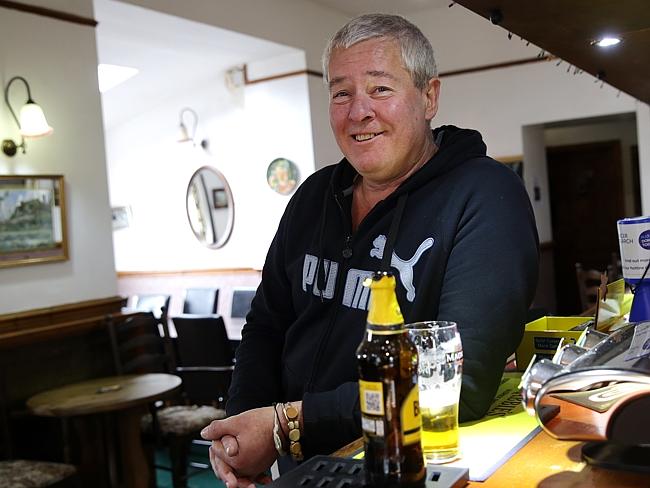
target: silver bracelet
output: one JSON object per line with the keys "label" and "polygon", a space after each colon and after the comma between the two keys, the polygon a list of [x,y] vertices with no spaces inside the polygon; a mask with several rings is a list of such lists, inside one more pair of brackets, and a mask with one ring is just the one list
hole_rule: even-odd
{"label": "silver bracelet", "polygon": [[274,445],[276,450],[281,457],[287,454],[283,448],[282,439],[280,435],[281,428],[280,427],[279,415],[276,407],[277,403],[273,403],[272,407],[274,411],[274,416],[273,437]]}

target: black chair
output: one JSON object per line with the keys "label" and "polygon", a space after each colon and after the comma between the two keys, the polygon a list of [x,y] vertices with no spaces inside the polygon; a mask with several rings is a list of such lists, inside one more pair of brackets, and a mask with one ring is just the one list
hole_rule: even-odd
{"label": "black chair", "polygon": [[233,289],[233,293],[231,305],[231,311],[230,316],[233,318],[239,318],[244,319],[250,310],[252,301],[256,292],[256,288],[246,287],[237,287]]}
{"label": "black chair", "polygon": [[[245,323],[245,319],[251,307],[251,304],[256,292],[256,288],[252,287],[235,287],[233,290],[231,305],[231,310],[229,318],[229,329],[241,330]],[[235,353],[240,341],[231,339],[231,348],[234,355]]]}
{"label": "black chair", "polygon": [[183,309],[183,314],[194,314],[201,315],[216,314],[217,310],[219,294],[219,288],[186,288]]}
{"label": "black chair", "polygon": [[178,362],[177,371],[183,380],[185,394],[190,402],[200,404],[211,404],[218,407],[224,406],[233,370],[233,356],[224,321],[222,317],[217,315],[183,315],[172,318],[177,334]]}
{"label": "black chair", "polygon": [[[157,319],[150,311],[126,315],[108,316],[106,322],[110,337],[115,367],[117,374],[150,373],[176,373],[176,367],[171,348],[166,320]],[[186,487],[189,447],[193,438],[198,437],[200,431],[213,420],[225,417],[225,411],[212,406],[184,405],[180,398],[176,405],[152,405],[150,414],[144,417],[142,422],[143,432],[151,442],[168,447],[170,455],[173,487]]]}
{"label": "black chair", "polygon": [[80,483],[76,467],[71,464],[20,459],[13,459],[11,428],[9,424],[9,416],[7,411],[5,389],[1,370],[0,372],[0,487],[6,488],[43,487],[79,487]]}
{"label": "black chair", "polygon": [[[187,401],[201,405],[211,405],[218,408],[224,408],[231,380],[234,367],[233,353],[227,335],[223,318],[217,315],[184,315],[171,318],[178,334],[176,340],[179,359],[177,369],[178,374],[182,377]],[[195,437],[191,443],[204,446],[209,446],[210,442]],[[209,465],[196,462],[190,462],[190,466],[197,468],[210,469]]]}

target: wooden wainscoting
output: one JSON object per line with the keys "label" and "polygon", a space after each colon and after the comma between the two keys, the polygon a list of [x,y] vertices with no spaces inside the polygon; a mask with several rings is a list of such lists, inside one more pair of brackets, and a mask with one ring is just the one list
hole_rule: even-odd
{"label": "wooden wainscoting", "polygon": [[101,319],[107,314],[119,312],[125,305],[127,299],[118,296],[60,305],[15,313],[0,315],[0,350],[60,338],[70,335],[78,335],[101,325]]}
{"label": "wooden wainscoting", "polygon": [[24,409],[24,401],[30,396],[43,390],[76,381],[106,375],[114,374],[108,334],[104,327],[103,320],[106,315],[120,312],[126,300],[120,296],[111,297],[24,311],[16,313],[0,315],[0,387],[4,388],[10,410]]}

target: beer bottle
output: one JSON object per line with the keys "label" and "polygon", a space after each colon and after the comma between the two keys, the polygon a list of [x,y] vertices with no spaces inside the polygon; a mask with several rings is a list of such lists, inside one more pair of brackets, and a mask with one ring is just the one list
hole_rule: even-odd
{"label": "beer bottle", "polygon": [[417,377],[418,364],[417,350],[403,327],[404,323],[395,292],[395,277],[385,272],[375,274],[365,282],[364,286],[370,286],[370,302],[367,323],[367,333],[357,350],[359,377],[360,403],[365,454],[366,484],[375,487],[392,487],[397,486],[424,487],[426,473],[420,439],[421,423]]}

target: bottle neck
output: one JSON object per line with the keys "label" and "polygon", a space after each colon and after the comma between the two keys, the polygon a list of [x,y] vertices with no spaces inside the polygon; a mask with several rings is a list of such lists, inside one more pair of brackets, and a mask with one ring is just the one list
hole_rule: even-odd
{"label": "bottle neck", "polygon": [[403,324],[383,325],[379,325],[368,323],[367,322],[366,329],[369,336],[380,335],[395,335],[405,333],[406,329],[404,328]]}
{"label": "bottle neck", "polygon": [[370,303],[367,320],[368,329],[377,330],[383,329],[388,330],[399,330],[403,329],[404,320],[400,310],[395,291],[396,282],[394,277],[384,275],[378,280],[373,279],[370,286],[371,290]]}

